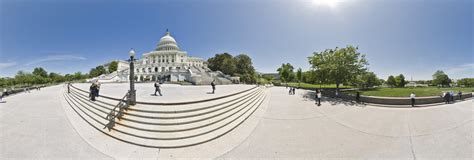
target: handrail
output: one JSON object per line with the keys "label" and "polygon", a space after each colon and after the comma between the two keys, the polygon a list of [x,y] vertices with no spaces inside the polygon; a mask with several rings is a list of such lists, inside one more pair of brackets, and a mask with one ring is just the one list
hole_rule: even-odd
{"label": "handrail", "polygon": [[[110,121],[105,125],[103,129],[108,128],[109,132],[115,125],[115,118],[120,119],[123,115],[123,110],[127,110],[127,109],[129,106],[130,102],[129,98],[130,92],[127,92],[125,95],[119,102],[111,111],[106,117],[107,121],[108,120]],[[118,107],[118,111],[116,111],[117,109]],[[116,113],[117,112],[119,113]]]}

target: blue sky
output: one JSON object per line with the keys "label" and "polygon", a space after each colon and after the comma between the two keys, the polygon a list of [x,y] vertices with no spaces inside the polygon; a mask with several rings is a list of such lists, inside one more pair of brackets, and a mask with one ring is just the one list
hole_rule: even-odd
{"label": "blue sky", "polygon": [[0,76],[12,76],[19,70],[30,71],[38,65],[50,71],[62,73],[71,73],[77,71],[88,72],[90,68],[117,59],[126,59],[130,48],[134,48],[140,54],[153,50],[167,28],[175,38],[181,49],[187,51],[189,55],[207,59],[217,53],[228,52],[232,54],[246,53],[251,56],[258,72],[275,72],[280,65],[288,62],[307,71],[310,67],[307,58],[315,51],[321,51],[328,48],[343,47],[349,44],[359,46],[360,52],[366,54],[370,64],[368,68],[382,78],[403,73],[407,78],[420,79],[431,79],[431,75],[437,70],[444,70],[451,78],[474,77],[473,38],[473,0],[467,0],[286,0],[240,0],[236,1],[206,0],[174,0],[158,1],[144,0],[126,1],[118,0],[112,1],[90,0],[73,1],[61,0],[1,0],[0,11]]}

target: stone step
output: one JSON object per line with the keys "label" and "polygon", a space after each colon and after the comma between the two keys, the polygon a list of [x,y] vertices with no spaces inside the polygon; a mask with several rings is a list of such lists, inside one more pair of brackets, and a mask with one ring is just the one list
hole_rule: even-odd
{"label": "stone step", "polygon": [[[241,105],[242,109],[225,117],[224,116],[222,120],[218,121],[211,119],[203,121],[203,124],[198,124],[194,123],[186,126],[187,128],[180,128],[183,127],[178,125],[170,126],[163,126],[153,125],[141,126],[145,128],[149,130],[141,130],[120,125],[116,126],[114,129],[122,131],[122,132],[131,133],[136,137],[141,138],[159,140],[175,140],[182,139],[191,138],[207,134],[221,129],[235,121],[239,118],[250,112],[259,101],[263,100],[263,96],[255,100]],[[137,126],[139,124],[132,124],[126,120],[123,124],[130,124],[130,126]]]}
{"label": "stone step", "polygon": [[[78,102],[73,102],[70,95],[64,94],[65,98],[67,102],[73,108],[76,113],[88,123],[96,129],[103,133],[123,142],[141,146],[145,147],[164,148],[170,148],[183,147],[195,145],[207,142],[217,138],[229,132],[240,124],[244,122],[261,104],[265,97],[261,97],[258,101],[248,104],[252,107],[242,114],[231,121],[223,122],[221,123],[226,123],[226,125],[212,129],[202,130],[200,135],[195,132],[182,132],[182,134],[172,134],[175,136],[164,137],[166,138],[160,137],[163,136],[152,132],[146,132],[140,131],[140,132],[117,125],[111,132],[107,132],[102,129],[104,124],[108,122],[108,121],[88,110],[80,106]],[[125,129],[123,131],[118,129]],[[142,134],[144,135],[137,135]]]}
{"label": "stone step", "polygon": [[[200,127],[207,126],[211,124],[216,123],[230,117],[240,110],[242,110],[241,107],[250,101],[255,101],[257,98],[262,97],[263,93],[261,93],[257,96],[252,97],[254,98],[242,102],[244,103],[237,103],[230,107],[232,108],[221,112],[212,113],[205,115],[193,117],[193,119],[167,119],[167,121],[156,119],[136,118],[136,117],[124,115],[119,123],[121,125],[140,130],[147,130],[161,132],[172,132],[196,129]],[[100,109],[100,107],[93,106],[90,102],[77,99],[75,99],[74,95],[69,94],[68,96],[75,102],[84,107],[91,112],[96,112],[93,114],[98,115],[105,115],[100,118],[104,118],[108,113],[106,110]],[[160,130],[149,129],[151,124],[151,128],[157,128],[153,126],[157,126]]]}
{"label": "stone step", "polygon": [[[254,92],[232,100],[230,102],[226,103],[215,104],[207,107],[203,107],[203,108],[199,110],[195,110],[194,112],[168,112],[164,113],[160,112],[156,112],[153,110],[140,110],[142,109],[135,110],[131,110],[131,108],[140,108],[141,105],[130,106],[127,112],[125,112],[125,115],[141,118],[160,119],[171,119],[188,118],[207,114],[228,108],[232,105],[244,100],[248,99],[262,92],[262,89],[259,89]],[[69,93],[77,99],[88,103],[88,105],[93,105],[98,107],[106,112],[110,112],[110,110],[115,106],[107,105],[103,105],[105,104],[89,101],[86,97],[75,92]],[[150,109],[158,109],[156,106]]]}
{"label": "stone step", "polygon": [[[152,115],[155,117],[157,112],[161,115],[166,115],[172,114],[174,115],[169,117],[175,118],[181,115],[187,115],[186,112],[195,112],[195,114],[203,113],[218,109],[218,107],[230,103],[234,103],[250,96],[259,92],[263,88],[256,88],[234,96],[207,102],[193,104],[179,105],[166,106],[156,105],[148,105],[138,104],[134,106],[130,106],[128,109],[129,111],[144,112],[139,115],[147,116],[148,115]],[[96,102],[90,102],[103,108],[107,108],[110,110],[119,102],[103,98],[99,99],[97,97]],[[84,93],[79,92],[74,90],[70,93],[76,95],[82,99],[88,101],[88,96]],[[159,117],[165,117],[161,116]]]}
{"label": "stone step", "polygon": [[[215,99],[216,100],[211,100],[199,103],[193,103],[181,105],[159,105],[153,104],[149,105],[145,104],[138,104],[134,107],[128,108],[133,111],[149,112],[154,113],[174,113],[187,112],[191,112],[203,109],[211,108],[214,106],[220,105],[224,103],[228,103],[239,98],[243,95],[247,95],[256,92],[261,87],[255,87],[250,89],[242,91],[237,94],[226,95],[227,97]],[[114,106],[118,104],[118,100],[113,100],[102,97],[97,97],[95,103],[101,103],[105,105]],[[72,89],[71,92],[79,93],[84,97],[88,99],[88,95],[85,91],[81,90]]]}

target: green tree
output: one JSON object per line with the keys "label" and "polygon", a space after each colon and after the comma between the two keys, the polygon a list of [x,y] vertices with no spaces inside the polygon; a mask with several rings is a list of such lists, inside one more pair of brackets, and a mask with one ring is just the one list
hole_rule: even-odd
{"label": "green tree", "polygon": [[35,75],[37,75],[45,78],[48,77],[48,74],[46,70],[40,67],[36,67],[36,69],[35,67],[32,73]]}
{"label": "green tree", "polygon": [[298,68],[296,74],[296,80],[299,82],[301,82],[303,78],[302,77],[302,69],[300,68]]}
{"label": "green tree", "polygon": [[380,86],[381,85],[386,83],[387,82],[383,79],[379,79]]}
{"label": "green tree", "polygon": [[457,81],[458,85],[458,86],[465,87],[473,87],[474,85],[474,78],[464,78],[462,79],[461,79]]}
{"label": "green tree", "polygon": [[396,86],[399,87],[403,88],[404,87],[406,83],[405,78],[403,74],[401,74],[395,77],[396,82]]}
{"label": "green tree", "polygon": [[118,67],[118,62],[117,61],[113,61],[109,64],[108,68],[108,72],[111,73],[117,71]]}
{"label": "green tree", "polygon": [[381,83],[375,73],[371,72],[365,72],[362,74],[357,76],[357,79],[355,85],[356,85],[360,88],[367,88],[372,87],[378,85],[382,84]]}
{"label": "green tree", "polygon": [[435,72],[432,76],[433,80],[432,81],[433,85],[438,86],[449,86],[449,84],[451,81],[447,74],[446,75],[443,71],[439,70]]}
{"label": "green tree", "polygon": [[248,55],[244,54],[240,54],[233,58],[236,68],[234,75],[239,75],[241,82],[250,83],[256,83],[257,77],[255,73],[255,70],[253,66],[251,58]]}
{"label": "green tree", "polygon": [[65,77],[57,73],[51,72],[48,77],[52,80],[51,81],[56,83],[63,82],[65,81]]}
{"label": "green tree", "polygon": [[354,47],[349,45],[345,48],[326,49],[325,51],[319,52],[314,52],[313,56],[309,57],[309,62],[312,66],[312,69],[318,72],[323,75],[326,80],[332,83],[336,84],[337,89],[339,89],[340,84],[346,83],[350,83],[356,80],[357,76],[367,70],[366,67],[368,65],[368,61],[366,60],[365,55],[358,52],[358,47]]}
{"label": "green tree", "polygon": [[386,82],[387,84],[388,85],[393,88],[395,85],[396,87],[396,81],[394,76],[390,75],[387,80]]}
{"label": "green tree", "polygon": [[220,71],[225,74],[232,75],[234,75],[236,68],[235,59],[234,61],[233,56],[228,53],[225,53],[221,54],[216,54],[215,56],[208,59],[208,68],[214,71]]}
{"label": "green tree", "polygon": [[75,72],[73,76],[72,74],[72,80],[81,80],[86,78],[87,77],[80,72]]}
{"label": "green tree", "polygon": [[289,63],[285,63],[287,64],[281,64],[283,65],[279,68],[277,70],[280,76],[280,79],[284,82],[290,82],[292,79],[292,75],[294,75],[293,73],[294,67]]}
{"label": "green tree", "polygon": [[104,66],[98,66],[96,67],[91,69],[89,73],[90,78],[97,77],[103,74],[106,74],[106,68],[105,70]]}

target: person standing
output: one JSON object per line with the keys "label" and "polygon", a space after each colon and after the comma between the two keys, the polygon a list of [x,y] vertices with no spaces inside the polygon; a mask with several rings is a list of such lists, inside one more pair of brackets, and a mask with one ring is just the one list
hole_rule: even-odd
{"label": "person standing", "polygon": [[416,96],[413,91],[410,95],[411,101],[411,106],[414,107],[415,101],[415,96]]}
{"label": "person standing", "polygon": [[445,104],[448,104],[449,102],[449,94],[448,94],[445,92],[443,92],[443,97]]}
{"label": "person standing", "polygon": [[359,103],[360,103],[360,93],[361,92],[357,91],[356,96],[356,102]]}
{"label": "person standing", "polygon": [[4,88],[1,95],[0,96],[0,102],[3,102],[3,98],[6,94],[7,91],[6,88]]}
{"label": "person standing", "polygon": [[318,104],[318,92],[319,92],[317,88],[315,91],[315,104]]}
{"label": "person standing", "polygon": [[215,80],[215,79],[211,82],[212,90],[212,94],[215,94],[215,82],[214,84]]}
{"label": "person standing", "polygon": [[318,102],[318,106],[321,106],[321,102],[320,104],[322,96],[321,90],[318,90],[316,94]]}
{"label": "person standing", "polygon": [[292,94],[295,95],[296,87],[293,87],[292,90]]}
{"label": "person standing", "polygon": [[460,90],[458,93],[459,100],[462,100],[462,92]]}
{"label": "person standing", "polygon": [[68,93],[70,93],[70,82],[68,82],[67,85]]}
{"label": "person standing", "polygon": [[293,94],[292,93],[292,89],[291,86],[288,92],[289,95]]}
{"label": "person standing", "polygon": [[90,87],[90,99],[91,101],[95,101],[95,97],[97,92],[97,87],[95,83],[92,83]]}
{"label": "person standing", "polygon": [[452,91],[450,91],[450,97],[452,102],[455,103],[455,99],[454,92]]}
{"label": "person standing", "polygon": [[155,91],[154,95],[157,96],[156,92],[158,92],[160,96],[162,96],[161,92],[161,88],[159,87],[161,87],[160,83],[156,82],[155,81],[154,87],[155,85]]}

